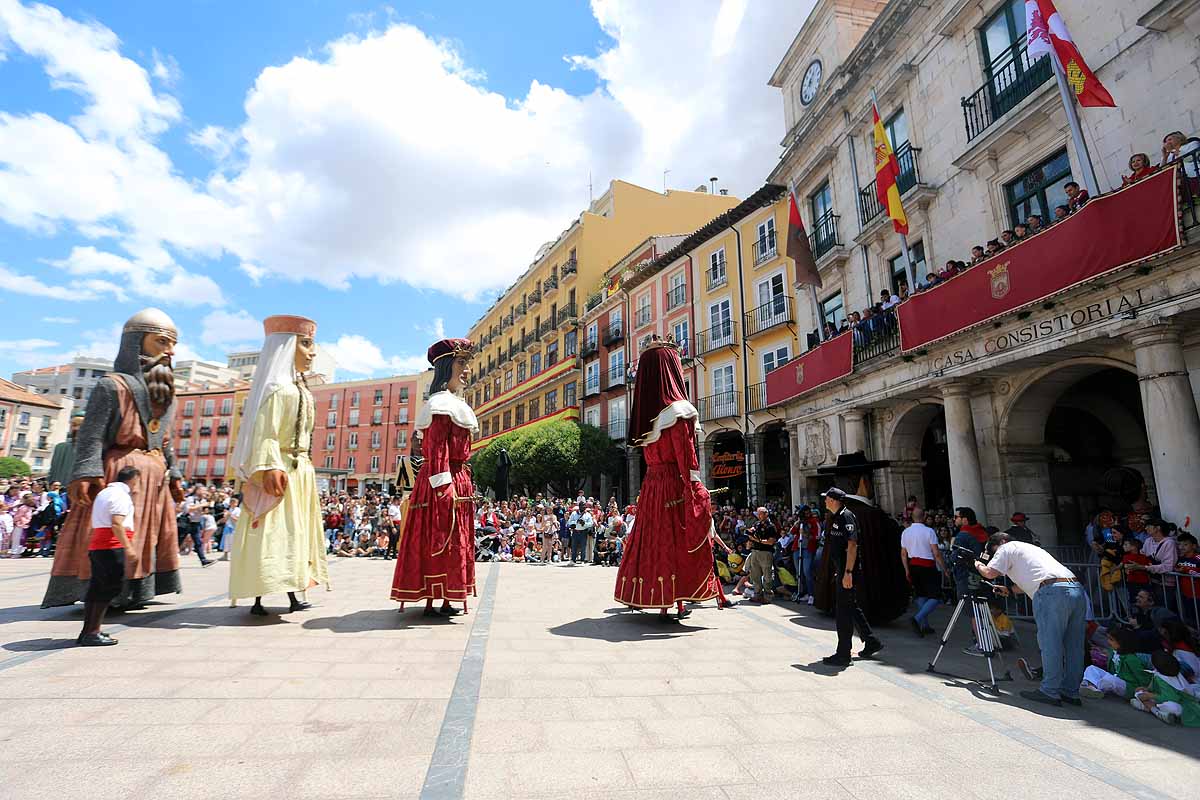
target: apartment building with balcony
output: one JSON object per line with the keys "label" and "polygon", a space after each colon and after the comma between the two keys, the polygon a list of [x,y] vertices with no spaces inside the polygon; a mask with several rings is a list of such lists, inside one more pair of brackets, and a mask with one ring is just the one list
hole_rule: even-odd
{"label": "apartment building with balcony", "polygon": [[45,475],[49,468],[54,447],[66,440],[69,430],[69,420],[75,405],[73,398],[54,394],[39,394],[0,378],[0,456],[9,456],[21,459],[29,466],[34,476]]}
{"label": "apartment building with balcony", "polygon": [[[1200,431],[1200,314],[1197,206],[1194,156],[1176,177],[1177,207],[1166,211],[1148,199],[1173,191],[1161,181],[1120,190],[1130,154],[1144,152],[1157,164],[1164,134],[1178,129],[1195,136],[1195,46],[1200,7],[1194,2],[1057,1],[1083,55],[1118,103],[1118,109],[1081,109],[1083,132],[1103,195],[1052,228],[899,305],[899,324],[862,338],[803,339],[809,350],[768,385],[770,411],[786,421],[792,503],[812,498],[832,480],[821,473],[848,452],[889,463],[873,475],[872,489],[883,507],[896,511],[910,494],[931,509],[968,505],[996,526],[1022,510],[1044,543],[1076,543],[1091,514],[1102,505],[1124,510],[1142,497],[1174,522],[1189,516],[1200,487]],[[947,2],[820,0],[783,57],[769,83],[782,91],[787,131],[771,183],[796,186],[822,279],[817,315],[803,287],[791,289],[799,331],[814,331],[868,307],[905,280],[899,240],[875,198],[870,100],[873,89],[901,165],[900,187],[909,222],[909,249],[918,281],[1036,213],[1051,221],[1069,180],[1084,181],[1049,62],[1028,57],[1023,4],[1017,0],[954,0]],[[1136,233],[1161,229],[1172,243],[1129,249]],[[1007,295],[1037,290],[1024,302],[998,306]],[[828,365],[845,357],[845,367],[828,372]],[[1090,270],[1072,279],[1081,262]]]}
{"label": "apartment building with balcony", "polygon": [[318,479],[326,490],[359,494],[371,489],[387,493],[392,491],[400,456],[411,454],[417,413],[427,395],[433,372],[427,370],[420,373],[310,386],[316,407],[316,423],[313,436],[312,455]]}
{"label": "apartment building with balcony", "polygon": [[204,384],[190,384],[176,392],[176,401],[174,446],[177,466],[186,481],[207,484],[219,484],[234,479],[236,466],[233,456],[238,421],[249,387],[247,382],[236,379],[219,386],[211,386]]}
{"label": "apartment building with balcony", "polygon": [[12,382],[33,393],[53,397],[68,397],[74,400],[76,406],[81,408],[85,406],[96,383],[112,370],[112,360],[79,356],[67,364],[32,369],[14,373],[12,377]]}
{"label": "apartment building with balcony", "polygon": [[482,426],[472,448],[478,449],[505,432],[558,419],[580,419],[580,317],[585,311],[583,304],[600,287],[605,271],[651,235],[690,230],[734,204],[733,198],[700,190],[656,192],[621,181],[616,181],[554,240],[542,246],[530,267],[472,327],[468,335],[478,346],[472,369],[473,381],[466,394]]}
{"label": "apartment building with balcony", "polygon": [[[683,234],[652,236],[641,242],[606,271],[599,287],[587,297],[581,327],[583,337],[580,354],[583,391],[582,422],[604,429],[613,440],[624,443],[628,434],[628,420],[636,361],[646,341],[655,333],[662,335],[662,315],[643,313],[639,319],[633,321],[631,299],[633,290],[652,292],[651,284],[662,279],[648,271],[650,266],[685,238]],[[632,497],[637,493],[628,489],[639,485],[643,459],[640,448],[626,447],[627,467],[618,478],[621,497]],[[601,476],[598,496],[610,497],[610,476]],[[689,387],[695,382],[690,366],[685,366],[685,379]]]}

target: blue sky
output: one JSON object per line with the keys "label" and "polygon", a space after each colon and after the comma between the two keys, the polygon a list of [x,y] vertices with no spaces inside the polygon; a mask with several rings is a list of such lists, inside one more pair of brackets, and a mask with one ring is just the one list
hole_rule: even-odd
{"label": "blue sky", "polygon": [[545,2],[254,2],[114,0],[39,4],[0,0],[0,277],[6,289],[1,295],[0,374],[60,362],[74,354],[111,356],[119,323],[140,307],[159,304],[181,327],[181,355],[220,360],[227,351],[260,340],[259,319],[273,313],[303,313],[318,319],[320,341],[334,350],[344,379],[418,368],[433,336],[463,334],[495,294],[522,272],[541,242],[555,238],[585,206],[589,173],[600,188],[615,177],[660,187],[662,169],[671,169],[672,184],[690,189],[715,173],[739,195],[754,190],[773,164],[782,130],[782,101],[765,83],[812,3],[751,3],[747,0]]}

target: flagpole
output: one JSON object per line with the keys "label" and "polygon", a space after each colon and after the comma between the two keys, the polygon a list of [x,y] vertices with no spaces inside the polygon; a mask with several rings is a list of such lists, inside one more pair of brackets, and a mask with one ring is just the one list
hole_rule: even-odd
{"label": "flagpole", "polygon": [[[915,282],[909,247],[906,234],[899,233],[902,246],[902,256],[906,279],[910,293],[915,292],[917,287]],[[870,95],[873,107],[874,113],[879,115],[879,105],[876,93],[872,85],[870,89]],[[889,139],[888,146],[891,151],[895,154],[895,146]],[[884,127],[884,136],[887,137],[886,127]],[[889,284],[892,276],[888,275]]]}
{"label": "flagpole", "polygon": [[[814,321],[817,327],[818,338],[821,342],[825,340],[823,320],[820,313],[820,305],[815,285],[808,284],[811,300],[813,307]],[[789,189],[791,196],[795,201],[799,213],[799,208],[798,195],[796,191],[794,180],[789,178]]]}
{"label": "flagpole", "polygon": [[1073,144],[1083,175],[1083,179],[1087,190],[1092,197],[1098,196],[1100,192],[1089,152],[1083,135],[1079,117],[1069,85],[1057,55],[1051,51],[1046,57],[1050,59],[1056,77],[1061,99],[1070,128]]}

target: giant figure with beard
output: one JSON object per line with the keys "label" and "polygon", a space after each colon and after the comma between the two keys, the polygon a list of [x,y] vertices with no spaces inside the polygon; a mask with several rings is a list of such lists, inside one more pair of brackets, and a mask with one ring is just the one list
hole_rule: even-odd
{"label": "giant figure with beard", "polygon": [[[126,562],[126,580],[122,594],[112,602],[115,607],[136,607],[160,594],[181,592],[175,503],[183,498],[171,441],[175,394],[171,360],[178,337],[176,325],[164,312],[150,307],[135,314],[125,323],[113,372],[98,381],[87,404],[84,420],[76,435],[76,457],[68,488],[71,508],[59,537],[43,608],[71,604],[84,598],[90,576],[91,505],[98,493],[124,466],[136,466],[141,472],[132,485],[136,525],[133,542],[137,557]],[[102,614],[104,609],[86,608],[86,614]]]}

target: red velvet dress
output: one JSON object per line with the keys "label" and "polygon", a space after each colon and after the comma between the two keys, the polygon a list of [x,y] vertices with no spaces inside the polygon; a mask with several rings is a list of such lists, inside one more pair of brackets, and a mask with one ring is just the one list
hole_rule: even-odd
{"label": "red velvet dress", "polygon": [[666,608],[680,601],[702,601],[715,597],[712,550],[709,535],[711,520],[708,491],[692,475],[699,467],[696,454],[694,420],[684,418],[664,430],[660,438],[643,448],[647,467],[637,505],[637,515],[632,532],[627,539],[615,586],[615,601],[636,608]]}
{"label": "red velvet dress", "polygon": [[[447,414],[434,414],[431,424],[424,432],[422,450],[425,460],[417,476],[413,493],[409,499],[408,518],[403,521],[390,599],[405,603],[428,599],[462,601],[475,594],[474,504],[469,502],[454,503],[452,497],[473,497],[474,487],[467,464],[470,453],[471,431],[454,423]],[[429,477],[449,473],[450,483],[434,488]]]}

